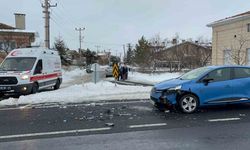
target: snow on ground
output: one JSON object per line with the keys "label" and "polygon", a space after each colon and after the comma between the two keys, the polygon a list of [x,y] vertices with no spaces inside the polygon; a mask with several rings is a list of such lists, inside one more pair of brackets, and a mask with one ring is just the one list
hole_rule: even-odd
{"label": "snow on ground", "polygon": [[[150,91],[152,87],[151,87],[120,85],[115,86],[115,84],[107,81],[102,81],[96,84],[89,82],[91,80],[83,80],[90,75],[85,72],[87,71],[76,68],[69,71],[63,70],[63,81],[62,88],[58,90],[54,91],[46,91],[31,95],[21,96],[17,99],[18,98],[11,98],[4,100],[0,101],[0,106],[13,105],[28,104],[33,105],[31,104],[46,103],[72,103],[87,102],[107,100],[115,100],[138,99],[148,99],[150,95]],[[155,83],[180,76],[182,74],[176,73],[172,73],[150,74],[144,74],[135,72],[131,73],[130,71],[128,80],[133,81],[147,83]]]}
{"label": "snow on ground", "polygon": [[84,70],[83,70],[79,68],[75,68],[77,69],[70,70],[72,71],[62,70],[63,78],[63,83],[66,83],[71,81],[74,80],[75,77],[82,76],[86,74],[85,68]]}
{"label": "snow on ground", "polygon": [[134,72],[129,72],[128,76],[128,80],[130,81],[146,83],[151,84],[155,84],[169,79],[176,78],[182,75],[180,74],[182,73],[153,73],[149,74]]}
{"label": "snow on ground", "polygon": [[151,88],[152,87],[147,87],[129,86],[119,85],[115,86],[115,84],[105,81],[103,81],[96,84],[92,83],[90,83],[75,85],[54,91],[50,91],[42,92],[36,94],[24,96],[22,96],[18,99],[16,99],[10,98],[6,100],[0,101],[0,106],[3,105],[10,105],[29,104],[46,103],[50,102],[67,103],[74,103],[90,101],[112,100],[139,99],[148,99]]}

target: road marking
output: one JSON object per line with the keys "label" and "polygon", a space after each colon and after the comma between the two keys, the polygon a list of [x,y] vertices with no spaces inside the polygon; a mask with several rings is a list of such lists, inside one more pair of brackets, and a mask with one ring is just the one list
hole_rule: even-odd
{"label": "road marking", "polygon": [[240,118],[223,118],[221,119],[210,119],[207,121],[212,122],[216,122],[229,121],[233,121],[240,120]]}
{"label": "road marking", "polygon": [[164,123],[158,123],[156,124],[148,124],[134,125],[130,125],[129,128],[137,128],[150,127],[162,126],[166,126],[168,124]]}
{"label": "road marking", "polygon": [[48,132],[36,133],[24,134],[12,135],[0,136],[0,139],[4,139],[19,138],[32,137],[39,136],[54,135],[66,134],[75,133],[89,132],[102,131],[108,130],[112,129],[109,127],[105,127],[107,128],[100,128],[84,129],[75,130],[61,131]]}

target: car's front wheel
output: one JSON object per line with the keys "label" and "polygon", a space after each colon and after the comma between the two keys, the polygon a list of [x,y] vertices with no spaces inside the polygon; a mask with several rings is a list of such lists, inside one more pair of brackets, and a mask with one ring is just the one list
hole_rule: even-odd
{"label": "car's front wheel", "polygon": [[196,111],[199,104],[198,98],[195,96],[191,94],[185,94],[187,95],[183,95],[179,100],[179,106],[182,112],[187,113],[192,113]]}
{"label": "car's front wheel", "polygon": [[4,93],[0,93],[0,98],[4,97]]}
{"label": "car's front wheel", "polygon": [[39,88],[38,84],[36,83],[34,83],[32,87],[31,94],[34,94],[38,92]]}

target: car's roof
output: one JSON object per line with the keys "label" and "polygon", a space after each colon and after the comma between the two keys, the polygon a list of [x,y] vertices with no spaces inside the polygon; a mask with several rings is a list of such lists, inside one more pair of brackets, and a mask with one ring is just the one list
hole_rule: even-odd
{"label": "car's roof", "polygon": [[238,67],[241,68],[250,68],[250,66],[246,66],[232,65],[221,65],[219,66],[206,66],[209,68],[213,69],[226,68]]}

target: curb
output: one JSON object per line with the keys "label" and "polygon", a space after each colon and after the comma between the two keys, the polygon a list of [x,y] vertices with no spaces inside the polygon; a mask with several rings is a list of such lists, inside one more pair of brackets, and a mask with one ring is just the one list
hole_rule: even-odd
{"label": "curb", "polygon": [[[124,85],[132,85],[130,86],[136,85],[149,86],[154,86],[154,84],[146,83],[131,81],[125,80],[127,81],[116,81],[117,84]],[[115,82],[113,79],[112,81],[108,81],[114,83],[115,83]]]}

